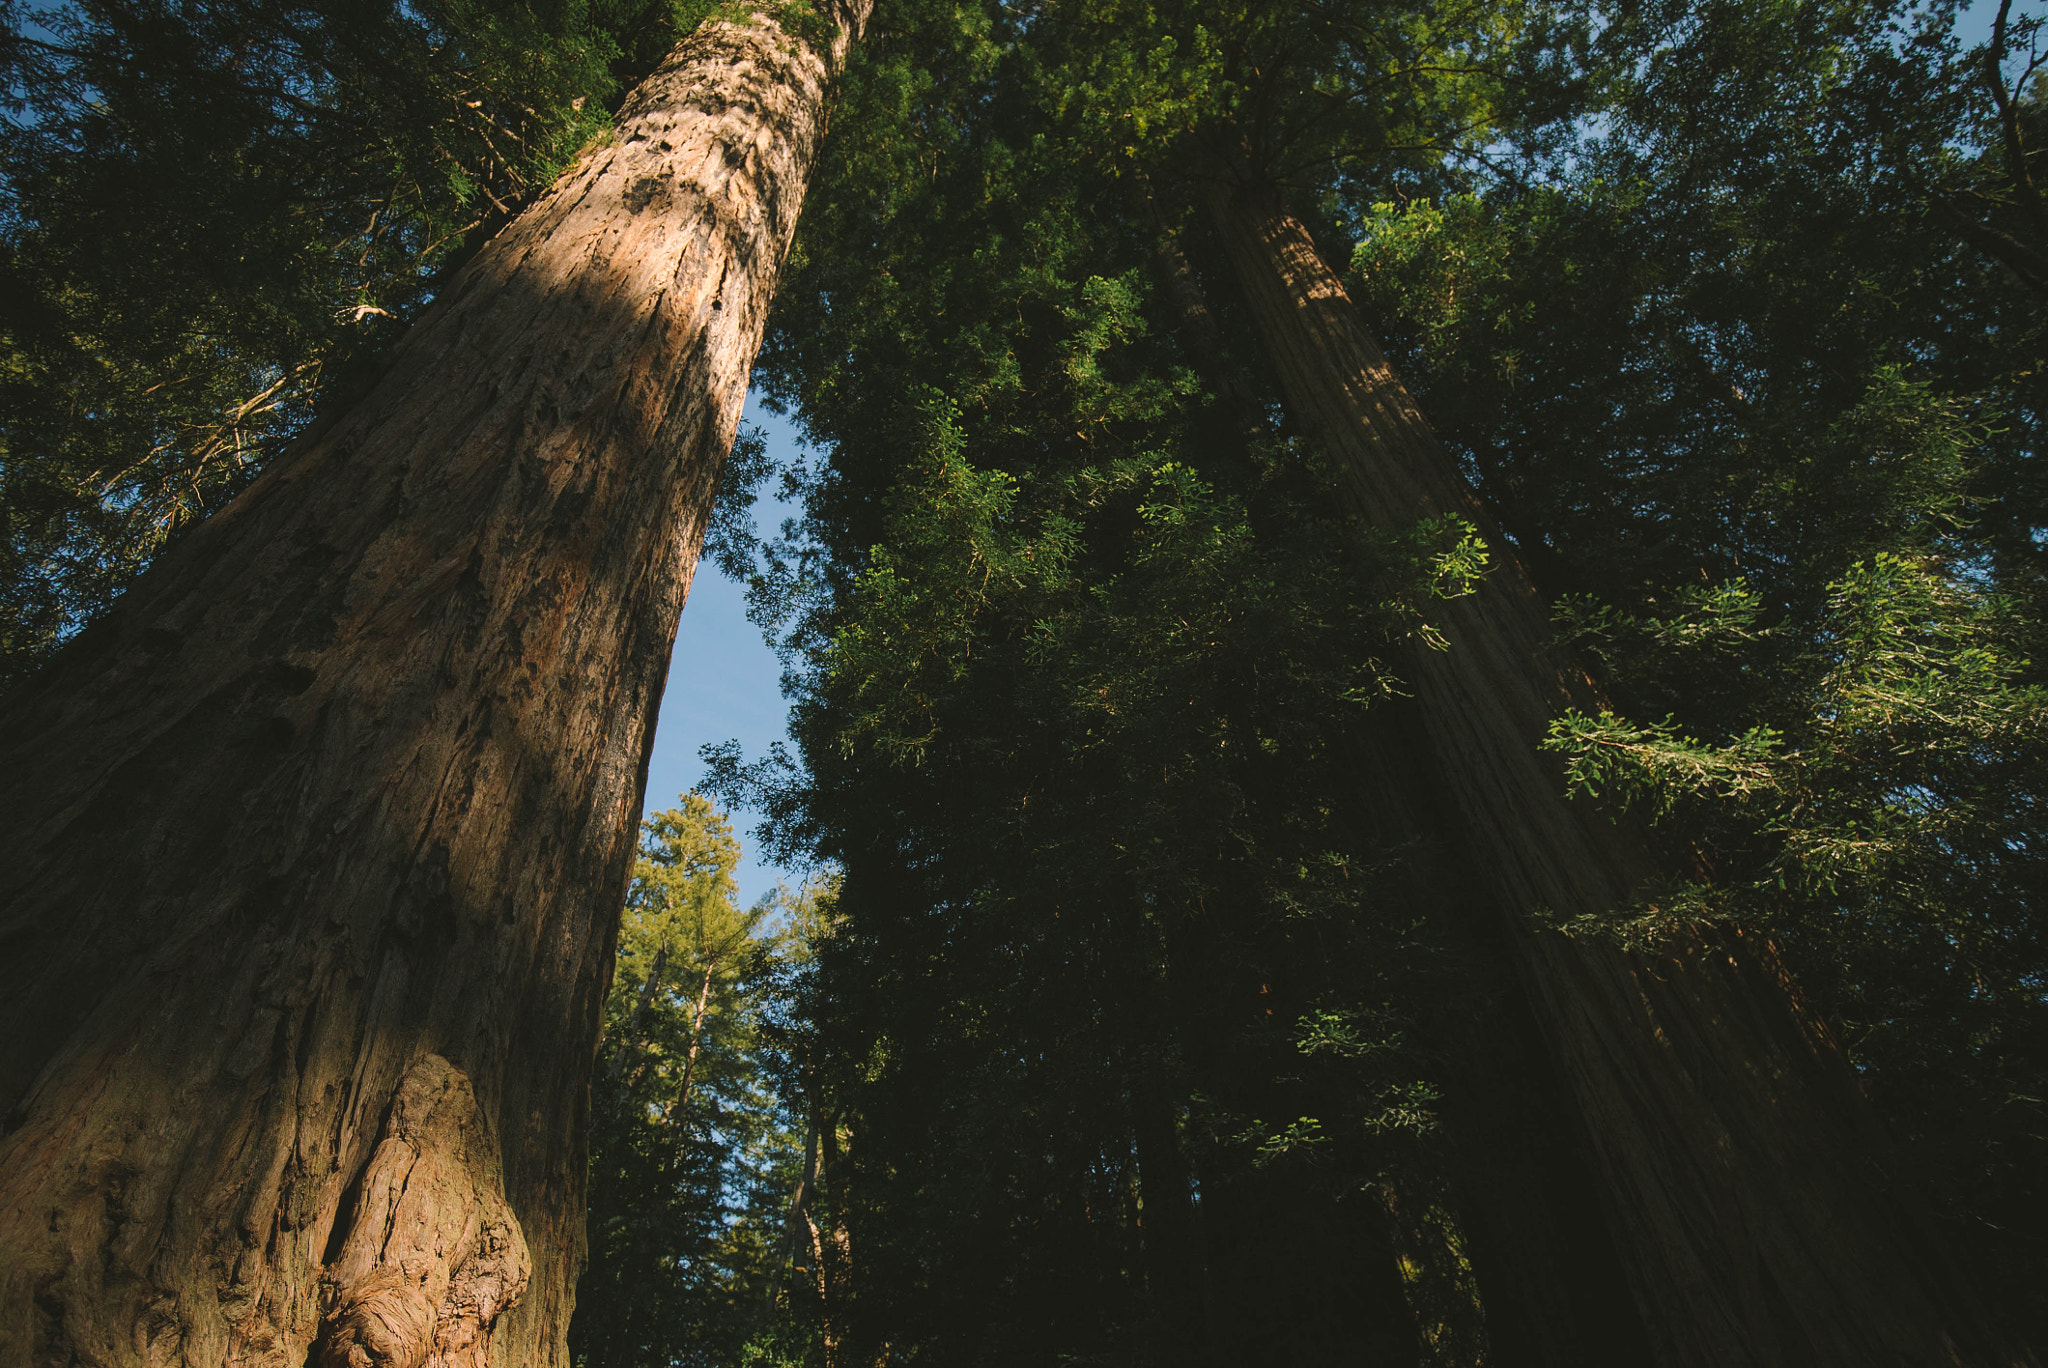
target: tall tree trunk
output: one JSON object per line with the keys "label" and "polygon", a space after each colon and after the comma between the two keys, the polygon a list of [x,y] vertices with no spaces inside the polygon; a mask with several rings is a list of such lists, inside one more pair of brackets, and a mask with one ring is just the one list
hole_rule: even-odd
{"label": "tall tree trunk", "polygon": [[1207,1331],[1202,1282],[1203,1246],[1191,1202],[1191,1171],[1178,1141],[1174,1100],[1159,1076],[1156,1061],[1132,1082],[1132,1121],[1142,1206],[1140,1228],[1147,1284],[1158,1336],[1154,1349],[1160,1361],[1193,1368],[1214,1362],[1212,1338]]}
{"label": "tall tree trunk", "polygon": [[1484,1309],[1487,1362],[1495,1368],[1576,1368],[1589,1364],[1646,1365],[1651,1358],[1647,1335],[1587,1164],[1576,1110],[1552,1067],[1514,966],[1509,923],[1492,913],[1496,905],[1442,796],[1432,784],[1423,713],[1413,698],[1381,704],[1351,761],[1370,784],[1366,808],[1356,815],[1380,843],[1409,851],[1402,870],[1382,872],[1380,896],[1428,916],[1460,969],[1454,990],[1437,994],[1419,1022],[1427,1048],[1441,1060],[1443,1144],[1437,1152],[1456,1195],[1456,1213]]}
{"label": "tall tree trunk", "polygon": [[479,253],[406,336],[372,392],[163,556],[107,616],[5,703],[0,732],[0,1125],[0,1362],[107,1365],[567,1363],[565,1333],[582,1253],[587,1086],[668,652],[774,287],[825,125],[828,87],[865,22],[872,0],[826,1],[823,45],[757,17],[701,27],[629,99],[612,134]]}
{"label": "tall tree trunk", "polygon": [[[1643,843],[1590,804],[1566,802],[1561,774],[1537,749],[1548,722],[1566,707],[1594,702],[1592,682],[1550,651],[1545,610],[1510,548],[1491,536],[1495,567],[1476,593],[1442,605],[1432,618],[1449,646],[1410,654],[1409,679],[1426,720],[1438,770],[1490,881],[1550,1048],[1585,1120],[1609,1214],[1661,1365],[2014,1364],[2032,1360],[2000,1342],[1934,1237],[1843,1057],[1799,1004],[1766,944],[1736,932],[1697,936],[1655,961],[1628,955],[1603,942],[1529,930],[1524,913],[1601,914],[1625,906],[1655,872]],[[1342,464],[1344,498],[1373,526],[1396,530],[1426,518],[1454,516],[1487,528],[1479,504],[1357,316],[1340,283],[1270,186],[1242,184],[1214,191],[1209,208],[1226,256],[1288,405]]]}
{"label": "tall tree trunk", "polygon": [[[776,1306],[775,1286],[785,1272],[790,1272],[792,1278],[799,1251],[799,1232],[803,1224],[814,1225],[807,1216],[818,1176],[821,1105],[813,1099],[808,1105],[805,1136],[803,1147],[804,1159],[798,1182],[787,1212],[777,1260],[769,1282],[763,1310],[772,1315]],[[794,1281],[788,1285],[794,1303]]]}
{"label": "tall tree trunk", "polygon": [[823,1195],[827,1226],[822,1232],[814,1217],[810,1220],[818,1271],[823,1356],[825,1368],[843,1368],[848,1361],[848,1306],[853,1274],[850,1235],[846,1222],[839,1118],[821,1106],[818,1125],[820,1148],[813,1184],[813,1201],[805,1211],[816,1212],[818,1195]]}
{"label": "tall tree trunk", "polygon": [[[1416,850],[1417,867],[1396,896],[1438,911],[1477,972],[1468,992],[1442,1005],[1443,1018],[1431,1024],[1437,1047],[1451,1062],[1444,1103],[1448,1137],[1485,1312],[1490,1358],[1505,1368],[1575,1368],[1583,1363],[1642,1363],[1648,1356],[1641,1323],[1578,1149],[1569,1143],[1571,1121],[1558,1105],[1553,1073],[1534,1040],[1526,1001],[1502,953],[1504,927],[1470,916],[1487,895],[1472,874],[1455,826],[1423,781],[1427,760],[1413,740],[1418,721],[1411,703],[1384,707],[1366,751],[1351,761],[1376,777],[1382,794],[1373,812],[1358,815],[1388,844]],[[1232,371],[1219,326],[1188,259],[1147,188],[1132,198],[1156,233],[1154,268],[1185,353],[1222,410],[1220,424],[1247,441],[1259,432],[1254,399]]]}
{"label": "tall tree trunk", "polygon": [[[1444,1006],[1443,1016],[1429,1024],[1447,1059],[1443,1112],[1447,1156],[1470,1261],[1483,1303],[1490,1364],[1497,1368],[1575,1368],[1587,1364],[1646,1365],[1652,1361],[1648,1335],[1604,1212],[1570,1095],[1561,1087],[1513,968],[1492,944],[1461,945],[1478,981]],[[1451,872],[1454,884],[1470,884]]]}

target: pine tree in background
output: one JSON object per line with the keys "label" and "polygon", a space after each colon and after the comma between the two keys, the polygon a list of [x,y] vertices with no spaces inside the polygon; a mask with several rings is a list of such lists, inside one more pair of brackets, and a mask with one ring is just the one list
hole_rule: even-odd
{"label": "pine tree in background", "polygon": [[645,1364],[714,1365],[738,1362],[750,1341],[777,1332],[773,1287],[780,1279],[784,1217],[797,1192],[803,1161],[803,1107],[782,1096],[774,1031],[804,939],[801,926],[768,924],[787,917],[786,899],[770,898],[747,910],[736,905],[732,873],[740,854],[726,821],[705,798],[689,793],[681,806],[648,818],[620,932],[618,967],[609,999],[593,1097],[590,1269],[581,1280],[570,1342],[576,1361],[591,1368]]}

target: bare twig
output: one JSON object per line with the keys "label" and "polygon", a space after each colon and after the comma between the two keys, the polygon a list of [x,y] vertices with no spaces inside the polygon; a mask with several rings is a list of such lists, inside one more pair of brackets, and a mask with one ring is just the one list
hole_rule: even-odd
{"label": "bare twig", "polygon": [[[1999,115],[2005,145],[2007,172],[2037,229],[2048,234],[2048,209],[2032,176],[2018,118],[2018,103],[2006,86],[2003,69],[2007,48],[2008,23],[2012,0],[2002,0],[1993,24],[1992,39],[1985,55],[1984,78]],[[2029,72],[2039,65],[2038,59],[2029,63]]]}

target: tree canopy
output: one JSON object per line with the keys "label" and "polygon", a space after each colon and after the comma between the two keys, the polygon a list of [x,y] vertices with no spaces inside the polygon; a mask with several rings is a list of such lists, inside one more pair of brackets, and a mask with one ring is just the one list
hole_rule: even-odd
{"label": "tree canopy", "polygon": [[669,0],[530,5],[353,3],[305,5],[249,0],[180,4],[87,1],[47,6],[8,0],[0,82],[7,117],[0,124],[0,299],[0,443],[4,443],[4,538],[0,543],[0,686],[10,684],[101,610],[172,534],[225,503],[319,413],[352,402],[379,370],[379,355],[432,294],[437,281],[551,180],[629,88],[713,3]]}
{"label": "tree canopy", "polygon": [[[854,1301],[874,1343],[915,1341],[946,1359],[1303,1361],[1363,1333],[1315,1294],[1323,1276],[1360,1288],[1390,1255],[1426,1359],[1467,1362],[1486,1332],[1485,1188],[1469,1152],[1487,1127],[1467,1021],[1509,1029],[1497,968],[1446,912],[1461,894],[1434,815],[1388,809],[1406,705],[1393,643],[1427,636],[1431,602],[1486,566],[1467,530],[1420,525],[1399,545],[1363,535],[1331,506],[1315,437],[1281,406],[1197,209],[1218,169],[1248,159],[1281,183],[1347,281],[1612,702],[1558,723],[1550,741],[1575,789],[1644,813],[1679,878],[1581,933],[1647,946],[1685,923],[1729,921],[1771,933],[1910,1156],[1987,1300],[2039,1339],[2033,1221],[2042,1075],[2040,544],[2033,375],[2042,297],[1988,231],[2025,243],[2033,28],[2006,14],[1991,45],[1959,39],[1952,12],[1869,4],[1657,7],[999,6],[899,20],[859,73],[767,355],[768,380],[822,451],[799,541],[771,549],[756,596],[795,654],[797,770],[726,763],[725,790],[766,807],[774,836],[839,862],[846,929],[821,961],[858,1167]],[[1191,1253],[1168,1222],[1161,1195],[1208,1233]],[[1190,1303],[1209,1316],[1194,1342],[1174,1339]],[[1287,1244],[1262,1249],[1239,1200]]]}
{"label": "tree canopy", "polygon": [[[1546,743],[1562,786],[1643,829],[1667,876],[1609,915],[1535,924],[1653,956],[1689,927],[1738,927],[1772,941],[1813,1020],[1844,1052],[1976,1295],[2015,1342],[2048,1344],[2048,927],[2047,521],[2040,475],[2048,238],[2035,147],[2048,133],[2040,18],[1894,0],[1497,0],[1214,4],[886,0],[846,79],[755,380],[820,454],[780,473],[804,514],[764,543],[744,532],[744,501],[768,471],[757,447],[729,468],[715,548],[785,658],[794,753],[711,752],[709,794],[760,814],[771,851],[830,876],[778,904],[735,905],[733,833],[704,795],[648,819],[625,910],[593,1095],[592,1253],[572,1342],[587,1364],[1542,1362],[1512,1209],[1566,1214],[1556,1250],[1587,1355],[1649,1360],[1509,953],[1468,914],[1480,892],[1425,746],[1407,662],[1442,645],[1432,615],[1519,557],[1604,702],[1559,716]],[[607,101],[701,13],[686,6],[291,6],[10,5],[0,348],[0,668],[31,672],[188,522],[216,507],[352,387],[455,262],[603,123]],[[1206,214],[1219,185],[1249,172],[1279,187],[1476,489],[1488,525],[1443,518],[1368,530],[1336,500],[1326,443],[1286,402]]]}

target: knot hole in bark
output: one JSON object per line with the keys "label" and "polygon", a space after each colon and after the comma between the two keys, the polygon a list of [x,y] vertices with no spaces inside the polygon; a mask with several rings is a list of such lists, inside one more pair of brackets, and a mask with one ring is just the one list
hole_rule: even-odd
{"label": "knot hole in bark", "polygon": [[666,183],[660,177],[648,176],[637,179],[624,193],[624,202],[630,213],[638,214],[659,199],[664,206],[668,200]]}

